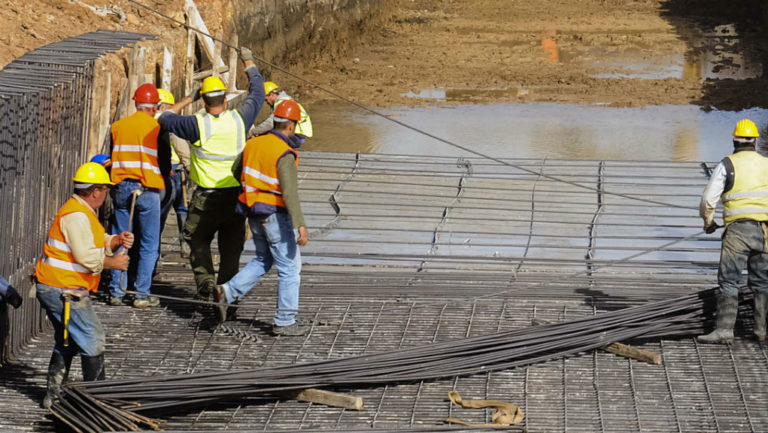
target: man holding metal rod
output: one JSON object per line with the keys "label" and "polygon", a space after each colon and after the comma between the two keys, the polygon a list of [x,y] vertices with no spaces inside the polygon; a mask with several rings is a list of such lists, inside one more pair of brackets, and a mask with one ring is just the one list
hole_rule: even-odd
{"label": "man holding metal rod", "polygon": [[48,239],[35,269],[36,295],[54,327],[55,344],[48,371],[47,390],[42,406],[48,409],[58,394],[61,385],[68,375],[74,354],[81,353],[83,377],[85,381],[105,379],[104,364],[105,334],[101,324],[93,309],[89,294],[98,290],[101,270],[106,269],[127,270],[129,262],[129,256],[112,253],[120,247],[131,248],[135,237],[127,231],[116,235],[107,235],[95,212],[103,204],[112,183],[104,167],[97,163],[89,162],[80,167],[73,178],[74,184],[74,194],[59,210],[48,233]]}
{"label": "man holding metal rod", "polygon": [[768,158],[756,153],[756,140],[759,136],[757,127],[750,119],[743,119],[737,123],[733,133],[734,152],[722,160],[715,169],[701,199],[700,212],[706,233],[713,233],[719,226],[713,221],[718,201],[722,200],[725,231],[723,235],[718,276],[720,289],[718,297],[716,328],[713,332],[698,337],[698,341],[706,343],[732,343],[734,336],[733,330],[738,310],[738,295],[742,271],[747,267],[749,285],[754,291],[754,334],[758,341],[763,342],[766,336],[766,313],[768,309]]}

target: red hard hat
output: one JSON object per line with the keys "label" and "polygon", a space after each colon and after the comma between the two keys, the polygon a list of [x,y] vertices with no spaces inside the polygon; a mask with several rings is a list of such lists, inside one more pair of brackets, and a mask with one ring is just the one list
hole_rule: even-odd
{"label": "red hard hat", "polygon": [[277,106],[274,112],[274,116],[295,121],[298,122],[301,118],[301,110],[298,103],[291,99],[287,99],[280,102]]}
{"label": "red hard hat", "polygon": [[139,103],[159,103],[160,101],[159,95],[156,86],[150,83],[145,83],[138,87],[134,95],[133,100]]}

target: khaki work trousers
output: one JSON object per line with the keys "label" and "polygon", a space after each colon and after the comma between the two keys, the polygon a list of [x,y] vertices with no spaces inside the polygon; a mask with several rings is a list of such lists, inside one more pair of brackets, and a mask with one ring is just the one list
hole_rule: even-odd
{"label": "khaki work trousers", "polygon": [[[191,248],[190,261],[193,271],[198,292],[212,289],[211,284],[223,284],[238,273],[240,256],[244,246],[245,236],[245,217],[236,213],[235,209],[241,189],[239,186],[233,188],[211,189],[198,188],[194,193],[189,206],[189,213],[182,235]],[[218,278],[215,274],[211,252],[211,243],[217,233],[220,258]]]}

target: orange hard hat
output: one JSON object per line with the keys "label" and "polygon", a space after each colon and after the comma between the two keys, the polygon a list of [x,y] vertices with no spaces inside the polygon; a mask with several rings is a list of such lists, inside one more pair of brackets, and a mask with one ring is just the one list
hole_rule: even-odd
{"label": "orange hard hat", "polygon": [[280,102],[275,109],[274,114],[275,117],[292,120],[298,122],[301,118],[301,111],[300,107],[298,103],[291,99],[287,99]]}
{"label": "orange hard hat", "polygon": [[150,83],[145,83],[138,87],[134,95],[133,100],[139,103],[151,103],[155,104],[161,101],[156,86]]}

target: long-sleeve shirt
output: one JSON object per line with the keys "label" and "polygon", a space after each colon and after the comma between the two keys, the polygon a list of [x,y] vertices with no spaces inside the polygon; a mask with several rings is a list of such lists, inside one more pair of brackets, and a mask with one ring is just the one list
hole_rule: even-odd
{"label": "long-sleeve shirt", "polygon": [[[180,138],[174,134],[170,134],[170,138],[171,144],[176,155],[180,161],[183,166],[188,169],[190,168],[190,150],[189,143],[185,140]],[[172,163],[174,162],[172,156]]]}
{"label": "long-sleeve shirt", "polygon": [[[60,228],[66,241],[69,246],[76,261],[96,275],[103,270],[104,260],[105,256],[112,256],[111,244],[112,238],[117,235],[104,234],[105,250],[97,249],[94,241],[90,221],[87,215],[81,212],[75,212],[63,216],[60,220]],[[73,197],[86,206],[90,207],[82,198],[75,194]],[[95,210],[91,210],[96,214]]]}
{"label": "long-sleeve shirt", "polygon": [[[299,198],[298,189],[298,172],[293,153],[287,153],[278,160],[277,166],[278,176],[282,193],[282,198],[285,205],[286,209],[291,217],[293,227],[297,228],[302,226],[306,226]],[[236,179],[240,179],[242,172],[242,153],[235,162],[232,168],[232,173]],[[287,140],[285,136],[279,132],[273,131],[274,132]]]}
{"label": "long-sleeve shirt", "polygon": [[[253,124],[265,100],[264,84],[263,79],[257,67],[253,65],[246,68],[245,71],[249,78],[249,93],[246,99],[240,108],[236,109],[243,119],[245,131]],[[181,116],[170,111],[165,111],[158,119],[162,128],[193,144],[200,140],[200,132],[198,126],[196,115]]]}
{"label": "long-sleeve shirt", "polygon": [[710,180],[703,193],[700,205],[700,215],[703,220],[705,226],[711,225],[714,221],[717,205],[725,188],[726,182],[726,168],[724,163],[720,162],[715,168],[711,175]]}

